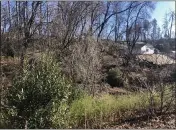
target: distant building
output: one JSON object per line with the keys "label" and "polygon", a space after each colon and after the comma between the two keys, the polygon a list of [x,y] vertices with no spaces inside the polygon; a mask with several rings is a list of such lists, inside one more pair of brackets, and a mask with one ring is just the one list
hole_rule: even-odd
{"label": "distant building", "polygon": [[154,54],[155,49],[151,44],[147,44],[141,47],[141,53],[144,54]]}
{"label": "distant building", "polygon": [[[152,45],[148,43],[142,42],[137,42],[136,41],[135,46],[133,49],[132,53],[136,55],[147,54],[158,54],[161,52]],[[120,45],[121,47],[122,48],[124,49],[122,50],[128,50],[127,43],[123,41],[122,41]]]}
{"label": "distant building", "polygon": [[170,51],[174,54],[175,54],[175,51]]}
{"label": "distant building", "polygon": [[152,45],[147,43],[148,44],[141,42],[137,42],[135,45],[134,49],[133,50],[133,54],[153,54],[157,51],[156,50]]}
{"label": "distant building", "polygon": [[167,54],[170,58],[172,58],[176,60],[176,56],[175,51],[171,51],[171,52]]}

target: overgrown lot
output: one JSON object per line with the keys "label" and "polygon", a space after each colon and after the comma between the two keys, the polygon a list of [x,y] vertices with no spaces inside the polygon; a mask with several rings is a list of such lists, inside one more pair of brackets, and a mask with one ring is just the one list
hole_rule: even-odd
{"label": "overgrown lot", "polygon": [[158,113],[163,113],[172,112],[174,107],[173,90],[174,89],[172,85],[165,85],[155,86],[156,88],[152,90],[151,89],[147,89],[142,92],[137,91],[135,92],[126,93],[125,95],[109,95],[106,91],[102,91],[100,94],[90,95],[89,91],[85,91],[79,87],[67,77],[63,74],[60,68],[60,63],[50,54],[41,54],[41,57],[36,61],[30,64],[29,65],[26,59],[26,65],[22,72],[16,73],[16,75],[13,79],[11,84],[13,84],[4,90],[4,98],[3,102],[4,106],[1,112],[1,127],[4,128],[105,128],[109,124],[136,117],[139,115],[154,117]]}

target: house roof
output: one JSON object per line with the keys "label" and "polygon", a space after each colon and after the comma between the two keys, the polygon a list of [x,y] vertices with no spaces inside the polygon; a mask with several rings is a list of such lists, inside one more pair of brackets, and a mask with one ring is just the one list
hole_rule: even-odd
{"label": "house roof", "polygon": [[142,43],[138,44],[139,43],[135,44],[135,48],[138,49],[139,49],[145,45],[146,45],[146,43]]}
{"label": "house roof", "polygon": [[147,42],[146,46],[152,49],[154,49],[154,46],[148,43]]}
{"label": "house roof", "polygon": [[[136,45],[135,43],[134,49],[140,49],[144,46],[146,45],[147,47],[151,49],[155,49],[154,46],[148,43],[142,42],[136,42]],[[127,44],[125,44],[127,42],[123,42],[124,44],[120,44],[121,47],[126,48],[127,48]]]}
{"label": "house roof", "polygon": [[[136,48],[140,48],[145,45],[147,44],[143,42],[136,42],[135,47]],[[119,45],[122,47],[127,48],[127,44],[126,41],[123,41],[122,44]]]}
{"label": "house roof", "polygon": [[148,43],[136,43],[135,46],[136,49],[140,49],[141,48],[144,46],[146,46],[151,49],[154,49],[154,46]]}

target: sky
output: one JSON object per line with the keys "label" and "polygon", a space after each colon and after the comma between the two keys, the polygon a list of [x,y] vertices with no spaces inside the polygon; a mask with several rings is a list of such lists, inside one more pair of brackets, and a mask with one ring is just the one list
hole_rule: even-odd
{"label": "sky", "polygon": [[[175,1],[158,1],[156,5],[155,11],[154,9],[152,16],[152,20],[154,17],[157,21],[157,23],[161,28],[162,26],[164,17],[165,13],[165,12],[169,12],[171,10],[175,11]],[[175,30],[173,27],[173,32]]]}
{"label": "sky", "polygon": [[[156,5],[156,7],[151,16],[152,16],[151,21],[154,17],[157,21],[157,25],[158,24],[160,28],[162,28],[164,16],[166,12],[169,12],[171,10],[175,11],[175,1],[158,1]],[[172,31],[176,32],[175,31],[175,28],[174,25]]]}

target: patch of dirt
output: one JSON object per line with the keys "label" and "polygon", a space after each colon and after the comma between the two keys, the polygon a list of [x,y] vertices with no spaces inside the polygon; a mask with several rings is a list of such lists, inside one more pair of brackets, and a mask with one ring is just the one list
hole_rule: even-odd
{"label": "patch of dirt", "polygon": [[173,114],[167,114],[169,115],[164,115],[151,118],[153,119],[141,120],[137,120],[126,122],[116,125],[114,124],[113,126],[109,127],[106,128],[115,129],[174,129],[176,128],[175,123],[175,115]]}
{"label": "patch of dirt", "polygon": [[126,94],[130,93],[130,92],[122,88],[113,87],[115,88],[113,88],[109,87],[108,89],[108,93],[114,95],[122,94]]}

